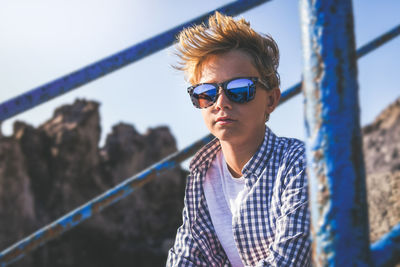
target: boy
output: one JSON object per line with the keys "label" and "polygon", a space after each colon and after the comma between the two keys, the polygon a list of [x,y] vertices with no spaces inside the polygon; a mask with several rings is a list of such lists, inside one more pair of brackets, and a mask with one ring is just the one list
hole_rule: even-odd
{"label": "boy", "polygon": [[182,60],[177,68],[184,71],[188,80],[192,85],[187,89],[194,106],[200,109],[206,125],[210,131],[216,138],[200,150],[193,159],[190,165],[190,174],[187,181],[182,225],[178,230],[174,246],[169,252],[166,266],[310,266],[309,216],[305,154],[303,143],[295,139],[277,137],[265,124],[279,102],[280,94],[278,73],[279,53],[277,45],[271,37],[257,34],[244,19],[235,20],[231,17],[217,13],[209,18],[208,25],[201,25],[186,29],[180,33],[177,45],[177,54]]}

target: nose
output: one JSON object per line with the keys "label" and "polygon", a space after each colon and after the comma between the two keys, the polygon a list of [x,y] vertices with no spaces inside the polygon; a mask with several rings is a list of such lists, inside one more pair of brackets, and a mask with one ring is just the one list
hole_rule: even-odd
{"label": "nose", "polygon": [[220,85],[218,96],[216,101],[215,104],[216,109],[220,110],[221,109],[232,109],[231,102],[227,96],[226,96],[225,92]]}

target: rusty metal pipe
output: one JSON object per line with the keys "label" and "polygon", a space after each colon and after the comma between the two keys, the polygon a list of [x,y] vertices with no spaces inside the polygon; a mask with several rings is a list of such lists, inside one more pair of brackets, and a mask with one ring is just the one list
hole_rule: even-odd
{"label": "rusty metal pipe", "polygon": [[312,224],[311,231],[313,243],[313,265],[318,266],[369,266],[370,260],[369,233],[366,196],[365,175],[359,117],[357,71],[352,6],[351,0],[300,0],[300,6],[303,53],[303,90],[305,98],[305,106],[308,170],[310,191],[311,215]]}

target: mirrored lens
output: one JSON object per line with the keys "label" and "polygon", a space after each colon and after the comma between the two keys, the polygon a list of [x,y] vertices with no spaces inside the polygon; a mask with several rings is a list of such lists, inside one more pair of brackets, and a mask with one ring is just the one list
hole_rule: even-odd
{"label": "mirrored lens", "polygon": [[249,79],[241,78],[242,79],[237,79],[230,81],[227,85],[227,90],[226,92],[229,98],[233,101],[238,103],[242,103],[247,102],[252,99],[254,98],[255,89],[255,85],[253,81]]}
{"label": "mirrored lens", "polygon": [[216,97],[217,93],[217,89],[214,85],[210,84],[203,84],[194,88],[192,96],[192,100],[194,104],[198,107],[202,108],[210,106],[215,102]]}

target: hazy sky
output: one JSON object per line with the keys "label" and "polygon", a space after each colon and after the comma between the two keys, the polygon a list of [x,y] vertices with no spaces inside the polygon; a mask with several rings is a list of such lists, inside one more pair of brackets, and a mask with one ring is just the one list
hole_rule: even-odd
{"label": "hazy sky", "polygon": [[[0,17],[0,98],[1,102],[119,51],[231,1],[151,0],[144,1],[134,0],[62,0],[1,0]],[[168,48],[54,100],[33,109],[3,123],[3,134],[10,134],[13,122],[17,119],[37,126],[52,116],[54,108],[62,104],[71,103],[78,97],[101,102],[102,138],[111,131],[112,126],[121,121],[132,124],[142,133],[148,128],[167,124],[176,138],[180,149],[208,133],[199,111],[193,108],[186,91],[187,84],[183,79],[183,75],[169,66],[177,60]],[[259,32],[271,34],[280,47],[281,57],[280,72],[283,90],[301,80],[301,50],[298,0],[277,0],[264,4],[241,15]],[[361,115],[362,124],[370,123],[382,109],[400,95],[400,37],[359,60],[359,76]],[[356,42],[358,47],[400,23],[400,0],[358,0],[353,2],[355,21]],[[298,96],[276,110],[272,116],[269,124],[273,131],[279,135],[289,136],[304,139],[303,104],[302,96]]]}

